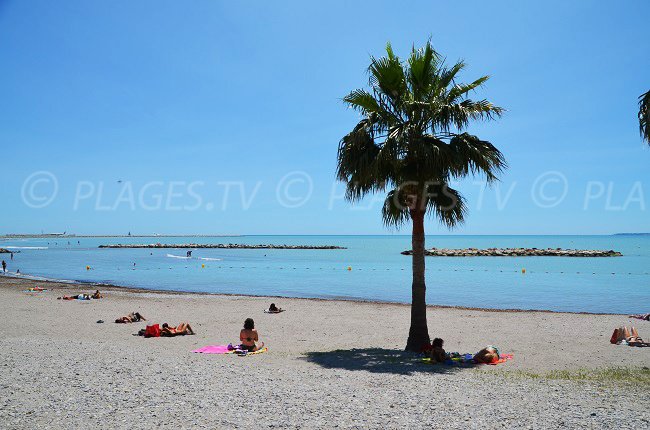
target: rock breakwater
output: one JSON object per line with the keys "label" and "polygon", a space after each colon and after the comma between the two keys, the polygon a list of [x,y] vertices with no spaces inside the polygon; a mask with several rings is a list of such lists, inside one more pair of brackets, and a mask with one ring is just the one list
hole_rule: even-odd
{"label": "rock breakwater", "polygon": [[[475,248],[455,249],[444,249],[433,248],[425,250],[425,256],[448,257],[483,257],[487,256],[494,257],[502,257],[511,256],[515,257],[528,256],[543,256],[566,257],[611,257],[622,256],[622,253],[612,250],[585,250],[573,249],[551,248],[542,249],[534,248],[495,248],[479,249]],[[412,255],[412,250],[402,251],[402,255]]]}

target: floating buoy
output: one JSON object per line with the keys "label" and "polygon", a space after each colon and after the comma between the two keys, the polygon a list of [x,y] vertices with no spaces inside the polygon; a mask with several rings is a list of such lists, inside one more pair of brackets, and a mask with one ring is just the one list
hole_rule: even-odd
{"label": "floating buoy", "polygon": [[205,268],[205,264],[202,264],[201,267],[204,268]]}
{"label": "floating buoy", "polygon": [[526,273],[526,269],[524,268],[522,268],[521,273],[524,274]]}
{"label": "floating buoy", "polygon": [[348,271],[351,271],[352,269],[351,265],[350,267],[349,265],[347,268]]}
{"label": "floating buoy", "polygon": [[86,267],[86,270],[90,270],[90,266],[88,264]]}

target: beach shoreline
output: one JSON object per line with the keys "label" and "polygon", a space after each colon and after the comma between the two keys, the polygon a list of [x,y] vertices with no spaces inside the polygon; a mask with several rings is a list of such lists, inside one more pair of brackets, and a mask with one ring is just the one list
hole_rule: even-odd
{"label": "beach shoreline", "polygon": [[[410,303],[389,301],[374,299],[351,298],[343,296],[321,297],[301,297],[285,295],[240,294],[184,290],[172,290],[158,289],[89,281],[69,280],[52,279],[35,275],[7,273],[0,275],[0,280],[4,277],[8,279],[14,279],[52,284],[58,288],[64,288],[69,285],[72,289],[80,287],[95,288],[136,293],[171,294],[186,294],[229,297],[283,299],[334,302],[339,301],[357,303],[366,303],[410,307]],[[453,305],[427,304],[427,309],[450,309],[502,313],[541,313],[587,315],[618,316],[628,316],[629,314],[623,313],[559,311],[546,309],[493,308],[488,308]]]}
{"label": "beach shoreline", "polygon": [[[404,317],[399,322],[407,332],[411,304],[365,300],[343,300],[323,298],[308,298],[259,295],[223,294],[219,293],[157,290],[96,283],[59,282],[51,280],[36,280],[10,276],[0,276],[0,293],[11,291],[15,293],[40,296],[49,300],[65,295],[88,294],[98,290],[110,298],[136,302],[141,310],[151,303],[168,302],[166,306],[179,306],[190,301],[205,303],[213,303],[226,306],[255,303],[262,309],[270,303],[289,303],[292,308],[317,309],[337,309],[348,309],[350,315],[369,316],[377,314]],[[487,323],[480,326],[474,324],[471,328],[487,335],[491,333],[488,326],[499,323],[505,329],[500,344],[509,341],[512,330],[536,333],[539,327],[524,331],[524,325],[539,325],[543,320],[546,330],[553,329],[564,334],[559,339],[550,332],[548,343],[564,350],[584,353],[592,349],[595,355],[602,347],[609,348],[609,352],[632,351],[641,351],[645,348],[618,348],[609,344],[609,337],[614,328],[623,325],[638,325],[642,336],[650,329],[650,325],[623,314],[604,314],[527,310],[510,310],[471,308],[467,307],[427,305],[431,338],[439,336],[436,332],[439,325],[447,326],[464,318],[474,318],[485,319]],[[592,330],[600,323],[612,321],[611,327],[596,333],[580,333],[584,341],[593,340],[590,348],[582,350],[564,345],[563,340],[571,327],[577,328],[583,326]],[[582,362],[589,368],[597,368],[607,364],[614,366],[625,361],[607,363],[597,359]],[[560,360],[554,360],[541,367],[551,369],[565,369]],[[627,364],[650,365],[650,354],[636,356],[645,360],[637,363],[633,361]],[[519,341],[523,349],[540,354],[533,345]],[[34,287],[45,288],[47,294],[30,292]],[[111,301],[102,299],[89,301],[97,305],[103,305]],[[473,349],[480,349],[481,343],[477,341]],[[393,347],[401,349],[400,343],[396,342]],[[398,339],[406,336],[396,333]],[[521,367],[519,361],[514,367]],[[550,355],[552,351],[547,351],[546,356]],[[496,342],[487,340],[486,344]],[[479,333],[472,333],[474,338]],[[63,301],[57,300],[57,305]]]}

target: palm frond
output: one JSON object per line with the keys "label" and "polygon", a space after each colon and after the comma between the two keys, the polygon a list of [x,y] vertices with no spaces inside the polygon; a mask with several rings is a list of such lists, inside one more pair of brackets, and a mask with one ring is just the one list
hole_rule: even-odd
{"label": "palm frond", "polygon": [[358,89],[351,92],[346,96],[342,100],[354,109],[362,113],[367,115],[367,114],[379,112],[381,109],[377,101],[374,96],[367,91],[362,89]]}
{"label": "palm frond", "polygon": [[488,79],[489,81],[489,76],[484,76],[480,78],[469,84],[456,84],[449,92],[448,99],[448,103],[452,103],[456,101],[459,97],[465,95],[476,88],[482,86]]}
{"label": "palm frond", "polygon": [[650,146],[650,90],[639,97],[639,111],[638,115],[639,121],[639,129],[642,139],[646,141]]}
{"label": "palm frond", "polygon": [[440,56],[428,42],[423,49],[417,49],[413,48],[410,56],[408,60],[407,77],[411,92],[414,100],[421,100],[430,90],[435,81],[437,66]]}
{"label": "palm frond", "polygon": [[486,100],[474,101],[466,99],[461,102],[449,105],[444,105],[440,107],[440,112],[436,119],[437,121],[436,125],[443,131],[449,131],[453,127],[459,130],[463,130],[467,128],[471,120],[492,120],[503,115],[504,109],[494,105]]}
{"label": "palm frond", "polygon": [[403,68],[399,58],[395,56],[389,43],[386,48],[388,56],[379,58],[371,57],[371,63],[368,69],[370,76],[370,85],[378,92],[386,96],[390,101],[393,107],[398,107],[401,103],[401,99],[406,92],[407,88],[405,76]]}
{"label": "palm frond", "polygon": [[427,194],[426,205],[429,213],[435,216],[438,220],[449,228],[453,227],[464,222],[466,211],[466,205],[464,197],[456,190],[452,188],[446,183],[430,184],[427,188]]}
{"label": "palm frond", "polygon": [[488,182],[493,182],[499,179],[497,175],[507,168],[507,164],[503,155],[494,145],[487,141],[482,140],[475,136],[466,133],[462,133],[452,138],[449,144],[451,150],[454,154],[453,168],[450,169],[453,177],[460,178],[465,176],[470,173],[475,174],[484,174]]}
{"label": "palm frond", "polygon": [[465,68],[466,64],[461,60],[459,60],[450,68],[444,68],[440,71],[439,76],[439,81],[438,83],[441,89],[445,89],[449,86],[455,82],[456,76],[459,72]]}
{"label": "palm frond", "polygon": [[386,226],[399,228],[410,220],[408,203],[398,189],[393,190],[389,191],[382,207],[382,217],[383,221]]}

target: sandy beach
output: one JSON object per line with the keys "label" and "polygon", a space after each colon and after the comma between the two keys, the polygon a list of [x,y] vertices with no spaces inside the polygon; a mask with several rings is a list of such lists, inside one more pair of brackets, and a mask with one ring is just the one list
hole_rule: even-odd
{"label": "sandy beach", "polygon": [[[13,429],[50,428],[253,428],[442,428],[576,428],[647,428],[650,422],[647,368],[650,364],[650,349],[613,346],[608,341],[614,326],[637,325],[642,337],[650,337],[650,323],[621,316],[538,312],[504,312],[431,307],[428,312],[430,335],[444,338],[446,351],[473,352],[490,343],[499,346],[503,352],[514,354],[514,360],[499,365],[468,368],[426,365],[413,355],[402,352],[409,323],[409,306],[393,304],[152,292],[103,287],[104,299],[85,302],[56,300],[59,295],[91,291],[91,287],[0,277],[0,301],[5,331],[0,340],[0,427]],[[205,345],[235,343],[245,317],[253,317],[269,352],[247,357],[193,354],[189,351]],[[114,324],[114,318],[138,310],[152,323],[189,321],[197,332],[195,336],[145,339],[134,335],[146,323]],[[580,378],[586,372],[598,373],[613,366],[639,373],[641,380],[600,378]],[[262,313],[272,300],[288,311],[275,315]],[[42,293],[26,293],[27,288],[38,285],[49,289]]]}

